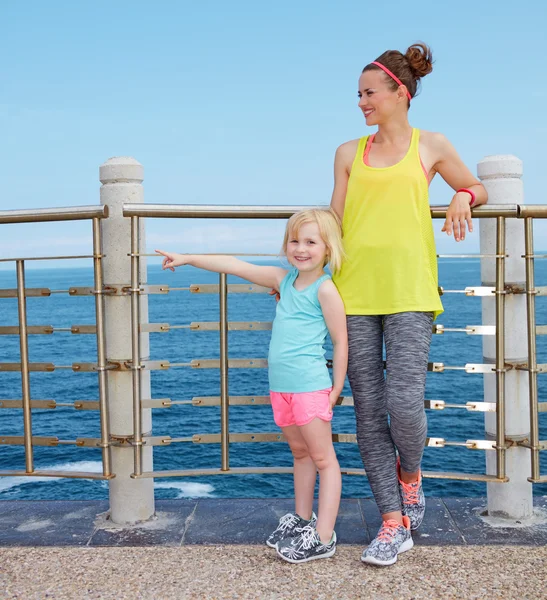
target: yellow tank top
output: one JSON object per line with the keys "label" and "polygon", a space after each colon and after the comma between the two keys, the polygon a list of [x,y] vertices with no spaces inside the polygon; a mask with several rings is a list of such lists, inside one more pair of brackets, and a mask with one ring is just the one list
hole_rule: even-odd
{"label": "yellow tank top", "polygon": [[369,136],[360,139],[349,179],[343,218],[343,232],[346,257],[341,270],[333,279],[343,299],[347,315],[381,315],[413,311],[434,312],[435,319],[443,310],[439,295],[436,250],[428,194],[428,182],[419,157],[419,129],[413,129],[410,146],[404,158],[398,163],[390,167],[376,168],[365,164],[363,156]]}

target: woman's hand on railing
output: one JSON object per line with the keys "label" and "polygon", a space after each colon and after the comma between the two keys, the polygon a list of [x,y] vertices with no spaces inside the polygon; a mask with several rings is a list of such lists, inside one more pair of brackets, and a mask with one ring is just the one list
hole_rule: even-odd
{"label": "woman's hand on railing", "polygon": [[188,263],[188,255],[184,255],[176,253],[168,252],[156,249],[155,252],[165,257],[162,263],[162,270],[169,269],[174,271],[176,266],[177,267]]}
{"label": "woman's hand on railing", "polygon": [[470,202],[470,195],[466,192],[460,192],[455,194],[450,204],[446,214],[446,219],[442,231],[447,233],[450,237],[453,231],[456,242],[464,241],[466,233],[466,223],[470,234],[473,230]]}

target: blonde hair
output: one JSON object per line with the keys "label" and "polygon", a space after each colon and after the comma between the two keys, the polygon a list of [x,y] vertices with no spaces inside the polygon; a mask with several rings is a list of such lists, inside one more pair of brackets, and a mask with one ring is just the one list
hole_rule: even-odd
{"label": "blonde hair", "polygon": [[325,265],[329,264],[333,273],[340,271],[345,254],[343,248],[341,223],[337,214],[330,208],[326,209],[308,209],[300,211],[291,216],[287,223],[282,248],[282,253],[286,256],[288,240],[298,233],[302,225],[309,223],[317,223],[320,235],[327,248],[325,260]]}

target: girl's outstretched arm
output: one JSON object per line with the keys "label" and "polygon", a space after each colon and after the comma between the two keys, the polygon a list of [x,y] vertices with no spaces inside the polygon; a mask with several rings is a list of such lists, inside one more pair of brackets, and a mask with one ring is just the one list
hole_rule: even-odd
{"label": "girl's outstretched arm", "polygon": [[214,272],[230,274],[240,277],[261,286],[278,288],[287,271],[281,267],[269,266],[261,266],[242,261],[232,256],[225,256],[217,255],[207,256],[175,253],[158,250],[154,250],[165,257],[162,264],[162,269],[169,269],[174,271],[174,268],[183,265],[190,265],[202,269]]}
{"label": "girl's outstretched arm", "polygon": [[346,317],[344,304],[336,287],[331,280],[327,280],[320,285],[318,293],[318,297],[329,333],[333,344],[333,388],[330,395],[331,408],[334,406],[343,389],[347,370],[348,356],[348,343]]}

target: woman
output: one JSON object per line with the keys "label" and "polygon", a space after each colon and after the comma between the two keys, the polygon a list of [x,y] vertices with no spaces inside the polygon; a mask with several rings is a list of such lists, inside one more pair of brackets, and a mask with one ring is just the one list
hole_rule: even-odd
{"label": "woman", "polygon": [[[408,120],[408,111],[421,78],[432,71],[432,51],[423,43],[411,45],[405,53],[389,50],[365,67],[359,79],[359,106],[365,117],[367,126],[378,126],[375,134],[342,144],[337,150],[335,160],[335,183],[331,205],[343,221],[344,243],[347,258],[340,272],[334,279],[344,301],[347,317],[349,344],[348,375],[354,399],[357,424],[357,440],[373,493],[384,521],[378,535],[363,553],[362,561],[379,565],[389,565],[396,562],[398,554],[412,548],[411,529],[416,529],[423,519],[425,507],[420,468],[427,428],[424,406],[425,382],[433,319],[443,311],[438,292],[436,251],[428,197],[428,185],[437,173],[455,190],[442,230],[460,242],[472,230],[471,207],[488,202],[486,190],[463,163],[444,135],[413,129]],[[383,343],[386,349],[386,373],[384,378]]]}

